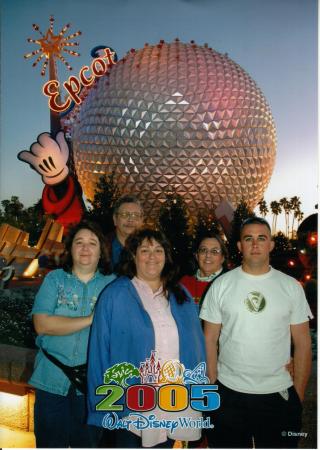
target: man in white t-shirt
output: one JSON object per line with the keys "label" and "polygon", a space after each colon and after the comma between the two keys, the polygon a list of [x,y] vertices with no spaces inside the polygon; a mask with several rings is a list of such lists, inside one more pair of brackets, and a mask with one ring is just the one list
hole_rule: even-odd
{"label": "man in white t-shirt", "polygon": [[[269,225],[263,218],[252,217],[246,220],[241,227],[238,247],[243,256],[242,266],[223,275],[212,284],[205,298],[200,316],[204,321],[207,355],[208,375],[212,384],[219,384],[221,407],[212,413],[213,430],[208,435],[209,447],[220,448],[264,448],[297,448],[301,426],[302,403],[311,368],[311,343],[308,322],[312,315],[301,286],[295,279],[269,266],[269,255],[274,246]],[[291,342],[293,347],[293,379],[285,367],[290,360]]]}

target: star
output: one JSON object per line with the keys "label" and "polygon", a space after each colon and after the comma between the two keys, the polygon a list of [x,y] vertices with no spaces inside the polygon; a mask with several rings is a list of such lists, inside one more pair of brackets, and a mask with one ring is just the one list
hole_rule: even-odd
{"label": "star", "polygon": [[34,56],[39,55],[33,64],[34,68],[44,57],[45,59],[42,66],[41,75],[44,76],[46,72],[46,69],[49,63],[49,60],[53,61],[58,59],[65,64],[68,70],[73,70],[61,53],[63,52],[73,56],[80,56],[78,53],[68,48],[80,45],[76,42],[72,42],[72,39],[82,34],[80,31],[66,36],[65,34],[70,27],[70,24],[66,24],[57,35],[53,33],[54,18],[51,15],[50,20],[50,26],[44,35],[37,24],[33,24],[33,29],[39,33],[41,37],[38,39],[27,38],[27,42],[39,45],[40,48],[24,55],[25,60]]}
{"label": "star", "polygon": [[61,52],[65,39],[66,38],[62,35],[54,35],[52,31],[48,29],[44,38],[38,40],[38,42],[41,47],[43,52],[46,53],[47,57],[49,57],[52,55],[57,55]]}

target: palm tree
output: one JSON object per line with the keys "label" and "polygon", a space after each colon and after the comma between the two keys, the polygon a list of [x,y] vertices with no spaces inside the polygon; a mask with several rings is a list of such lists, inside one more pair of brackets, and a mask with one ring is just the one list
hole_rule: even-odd
{"label": "palm tree", "polygon": [[300,198],[296,196],[295,196],[290,199],[291,208],[293,213],[292,218],[291,232],[291,236],[293,239],[294,231],[294,224],[296,218],[297,220],[299,213],[301,213],[301,208],[300,210],[301,203]]}
{"label": "palm tree", "polygon": [[289,200],[285,197],[284,197],[280,199],[279,202],[283,209],[285,216],[285,234],[288,238],[289,232],[289,217],[291,209],[291,204]]}
{"label": "palm tree", "polygon": [[277,218],[280,213],[281,215],[282,209],[282,208],[279,202],[275,201],[272,201],[270,204],[270,208],[273,215],[272,226],[272,234],[274,235],[276,232],[277,222]]}
{"label": "palm tree", "polygon": [[296,214],[297,221],[298,220],[297,224],[297,228],[298,228],[304,216],[304,213],[303,212],[299,210],[300,211],[298,211],[294,214]]}
{"label": "palm tree", "polygon": [[262,217],[265,217],[266,215],[269,211],[266,201],[263,199],[261,199],[258,204],[259,208],[259,211]]}

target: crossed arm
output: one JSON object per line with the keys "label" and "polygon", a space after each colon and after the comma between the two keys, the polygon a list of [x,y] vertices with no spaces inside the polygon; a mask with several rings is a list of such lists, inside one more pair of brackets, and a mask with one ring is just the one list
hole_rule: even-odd
{"label": "crossed arm", "polygon": [[59,336],[71,334],[81,330],[91,325],[93,318],[93,314],[89,315],[90,316],[75,317],[57,316],[45,314],[33,314],[33,320],[34,326],[37,334],[52,335]]}

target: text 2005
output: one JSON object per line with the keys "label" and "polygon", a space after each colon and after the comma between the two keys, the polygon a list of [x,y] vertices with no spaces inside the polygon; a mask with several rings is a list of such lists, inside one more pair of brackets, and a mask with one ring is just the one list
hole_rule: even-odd
{"label": "text 2005", "polygon": [[123,411],[124,406],[133,411],[145,412],[153,409],[157,406],[164,411],[183,411],[190,405],[192,409],[203,412],[215,410],[219,408],[220,404],[220,395],[216,392],[219,386],[204,384],[192,384],[188,390],[185,386],[178,384],[171,384],[163,385],[157,388],[151,385],[141,384],[129,386],[126,390],[120,386],[116,385],[102,385],[97,387],[96,391],[96,395],[106,396],[96,406],[96,411]]}

